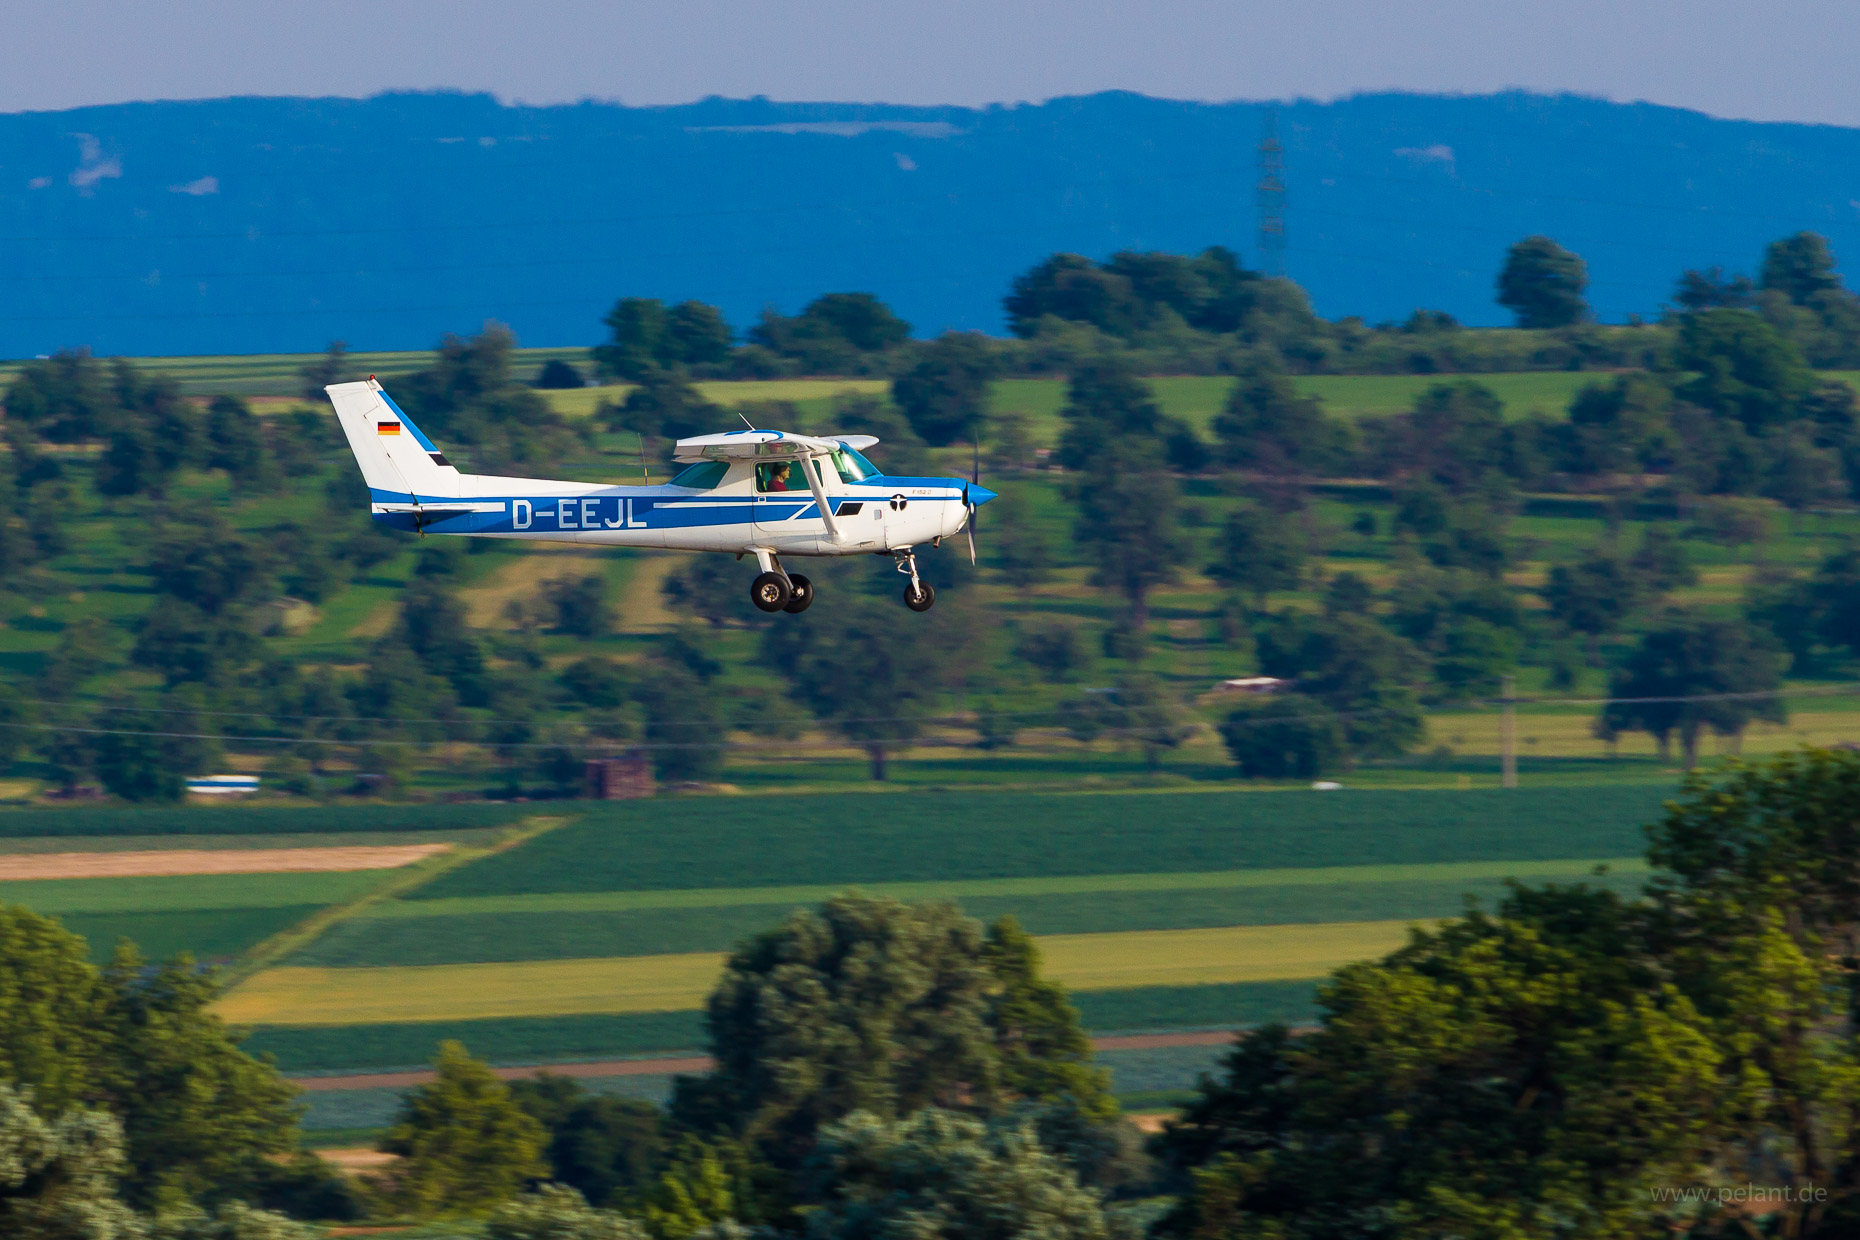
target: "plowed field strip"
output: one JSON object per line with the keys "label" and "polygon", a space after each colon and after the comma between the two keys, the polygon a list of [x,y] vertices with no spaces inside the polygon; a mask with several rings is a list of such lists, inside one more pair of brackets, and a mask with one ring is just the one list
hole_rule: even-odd
{"label": "plowed field strip", "polygon": [[257,873],[339,872],[399,868],[446,850],[450,843],[375,846],[346,846],[286,849],[185,849],[107,852],[73,852],[0,856],[0,881]]}

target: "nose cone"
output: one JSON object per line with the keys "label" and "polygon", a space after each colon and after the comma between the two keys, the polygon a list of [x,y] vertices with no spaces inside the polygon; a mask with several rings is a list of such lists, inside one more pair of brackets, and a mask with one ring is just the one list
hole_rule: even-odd
{"label": "nose cone", "polygon": [[966,489],[968,503],[978,507],[997,497],[997,492],[976,484],[970,484]]}

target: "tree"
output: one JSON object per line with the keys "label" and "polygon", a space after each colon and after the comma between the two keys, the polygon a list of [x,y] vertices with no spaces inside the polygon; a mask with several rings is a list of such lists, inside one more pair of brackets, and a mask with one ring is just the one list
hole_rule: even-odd
{"label": "tree", "polygon": [[610,331],[609,341],[590,350],[592,358],[601,373],[621,381],[636,381],[663,367],[669,319],[663,304],[659,299],[630,297],[619,299],[603,321]]}
{"label": "tree", "polygon": [[1136,674],[1120,678],[1113,693],[1114,712],[1111,722],[1121,741],[1138,746],[1149,769],[1158,770],[1163,752],[1177,748],[1194,734],[1196,728],[1179,702],[1155,676]]}
{"label": "tree", "polygon": [[892,398],[918,437],[931,446],[940,447],[979,437],[987,416],[988,387],[1000,369],[992,346],[983,335],[973,332],[947,332],[919,350],[918,361],[892,384]]}
{"label": "tree", "polygon": [[32,1090],[34,1105],[52,1115],[97,1094],[101,1072],[96,1042],[109,999],[88,959],[86,944],[55,921],[16,905],[0,905],[0,1079]]}
{"label": "tree", "polygon": [[394,398],[412,420],[450,453],[454,464],[488,473],[555,464],[585,442],[593,427],[572,424],[530,385],[518,381],[512,368],[518,341],[507,328],[492,322],[477,337],[444,336],[431,367],[396,378]]}
{"label": "tree", "polygon": [[223,470],[238,489],[247,489],[262,481],[266,474],[263,437],[258,421],[244,401],[235,396],[218,396],[212,401],[208,408],[206,462],[207,468]]}
{"label": "tree", "polygon": [[1122,595],[1130,608],[1130,626],[1139,629],[1147,623],[1147,596],[1154,587],[1173,579],[1192,551],[1177,522],[1178,487],[1163,467],[1156,440],[1160,417],[1147,386],[1121,361],[1098,361],[1079,366],[1068,383],[1068,403],[1062,411],[1066,424],[1058,454],[1063,464],[1080,475],[1067,486],[1077,510],[1075,538],[1097,558],[1093,581]]}
{"label": "tree", "polygon": [[1084,664],[1087,657],[1078,637],[1078,629],[1073,625],[1058,620],[1024,631],[1014,646],[1014,656],[1035,669],[1043,679],[1055,683],[1070,680]]}
{"label": "tree", "polygon": [[120,1128],[106,1112],[70,1110],[51,1119],[42,1118],[12,1084],[0,1080],[0,1232],[14,1240],[147,1240],[147,1225],[116,1197],[115,1182],[124,1169]]}
{"label": "tree", "polygon": [[665,349],[660,364],[676,364],[690,367],[720,364],[728,359],[734,335],[733,331],[716,306],[689,299],[671,307],[666,317],[664,341]]}
{"label": "tree", "polygon": [[1646,633],[1610,678],[1609,697],[1624,700],[1608,702],[1597,722],[1597,733],[1608,740],[1628,731],[1644,731],[1656,736],[1663,759],[1675,732],[1680,740],[1687,770],[1696,766],[1699,736],[1707,727],[1722,736],[1738,736],[1755,718],[1783,722],[1787,709],[1781,698],[1759,696],[1780,687],[1781,659],[1750,625],[1677,612],[1669,621]]}
{"label": "tree", "polygon": [[102,1016],[111,1060],[99,1095],[122,1120],[130,1173],[130,1198],[149,1207],[171,1199],[229,1195],[268,1176],[272,1162],[296,1146],[297,1088],[240,1048],[239,1040],[211,1010],[222,990],[215,975],[197,969],[187,955],[151,967],[124,941],[100,977],[108,1002]]}
{"label": "tree", "polygon": [[125,943],[105,970],[89,965],[85,943],[51,920],[17,906],[0,906],[0,1078],[30,1092],[31,1105],[47,1118],[81,1102],[106,1107],[123,1142],[124,1191],[131,1201],[144,1206],[204,1194],[235,1195],[266,1177],[272,1159],[295,1143],[295,1088],[243,1050],[209,1006],[220,996],[217,980],[185,958],[148,968]]}
{"label": "tree", "polygon": [[1229,712],[1218,727],[1223,744],[1242,775],[1248,778],[1313,779],[1342,766],[1348,752],[1345,730],[1337,714],[1320,701],[1297,693],[1277,693],[1241,705]]}
{"label": "tree", "polygon": [[1571,631],[1588,638],[1593,659],[1601,638],[1615,632],[1641,603],[1641,579],[1629,563],[1605,548],[1595,547],[1574,564],[1553,566],[1541,594],[1553,617]]}
{"label": "tree", "polygon": [[1750,434],[1758,434],[1794,419],[1813,389],[1814,377],[1797,347],[1755,312],[1718,308],[1687,315],[1681,324],[1674,360],[1680,368],[1697,372],[1697,377],[1678,388],[1678,396],[1721,417],[1736,418]]}
{"label": "tree", "polygon": [[860,1110],[891,1118],[935,1104],[958,1105],[966,1098],[988,1098],[998,1087],[998,1064],[988,1023],[990,983],[982,927],[947,903],[907,904],[846,894],[815,909],[802,910],[735,949],[706,1005],[706,1025],[716,1066],[708,1078],[679,1078],[673,1113],[702,1129],[729,1133],[750,1141],[780,1167],[798,1167],[821,1127]]}
{"label": "tree", "polygon": [[1457,495],[1503,489],[1506,461],[1503,404],[1491,389],[1473,380],[1434,384],[1421,394],[1408,412],[1383,420],[1372,428],[1370,449],[1377,472],[1383,475],[1433,483]]}
{"label": "tree", "polygon": [[1754,762],[1733,761],[1712,775],[1694,772],[1650,832],[1649,860],[1661,874],[1656,888],[1667,901],[1679,897],[1756,916],[1773,909],[1806,945],[1849,937],[1860,918],[1860,824],[1851,811],[1860,794],[1860,753],[1842,749],[1802,749]]}
{"label": "tree", "polygon": [[915,740],[947,684],[959,674],[958,654],[967,644],[967,613],[957,608],[940,608],[907,629],[894,623],[891,610],[871,601],[848,598],[826,615],[805,625],[782,625],[765,629],[764,657],[792,683],[797,698],[867,755],[873,780],[884,780],[890,755]]}
{"label": "tree", "polygon": [[1281,1030],[1266,1030],[1232,1053],[1163,1144],[1189,1189],[1157,1232],[1166,1236],[1271,1235],[1296,1240],[1343,1235],[1573,1236],[1652,1235],[1673,1219],[1649,1186],[1692,1182],[1710,1165],[1714,1138],[1729,1115],[1726,1055],[1693,1002],[1647,960],[1643,914],[1610,892],[1554,888],[1512,892],[1494,916],[1475,912],[1430,931],[1412,930],[1410,943],[1382,961],[1346,966],[1321,987],[1319,1029],[1294,1041]]}
{"label": "tree", "polygon": [[431,1084],[415,1087],[403,1097],[398,1120],[380,1141],[379,1149],[402,1157],[393,1174],[391,1190],[396,1202],[409,1213],[425,1217],[441,1213],[480,1214],[514,1197],[527,1180],[548,1174],[542,1155],[546,1137],[541,1125],[518,1107],[504,1082],[454,1040],[442,1041],[434,1065],[438,1078]]}
{"label": "tree", "polygon": [[1039,1102],[1068,1098],[1085,1114],[1102,1123],[1112,1122],[1119,1112],[1111,1093],[1109,1072],[1093,1063],[1093,1047],[1063,986],[1041,976],[1041,955],[1035,942],[1010,915],[990,924],[984,953],[996,987],[988,1019],[999,1056],[998,1087],[1007,1095]]}
{"label": "tree", "polygon": [[1088,323],[1112,335],[1129,335],[1144,316],[1128,278],[1103,270],[1084,256],[1061,253],[1052,256],[1015,280],[1003,303],[1012,332],[1025,339],[1037,334],[1042,320],[1048,317]]}
{"label": "tree", "polygon": [[1749,308],[1754,300],[1755,288],[1747,275],[1727,277],[1721,266],[1715,265],[1705,269],[1687,269],[1675,284],[1674,301],[1687,312],[1716,308]]}
{"label": "tree", "polygon": [[553,630],[559,633],[584,638],[597,638],[605,636],[613,630],[614,616],[606,600],[606,581],[596,573],[577,578],[567,577],[550,579],[542,583],[542,594],[555,616]]}
{"label": "tree", "polygon": [[1272,474],[1325,473],[1342,464],[1349,453],[1349,428],[1329,417],[1319,399],[1299,395],[1275,353],[1257,352],[1250,355],[1224,405],[1211,424],[1225,462],[1235,467]]}
{"label": "tree", "polygon": [[1443,699],[1449,701],[1465,701],[1496,696],[1501,689],[1502,678],[1516,666],[1519,650],[1517,630],[1500,628],[1476,617],[1463,617],[1447,626],[1434,666],[1434,675]]}
{"label": "tree", "polygon": [[1410,686],[1426,681],[1423,652],[1367,616],[1339,616],[1308,619],[1281,612],[1260,629],[1258,647],[1260,668],[1266,674],[1299,681],[1299,692],[1319,700],[1342,717],[1352,756],[1369,757],[1397,756],[1410,750],[1424,736],[1425,726],[1418,699]]}
{"label": "tree", "polygon": [[663,782],[702,782],[714,780],[722,771],[727,729],[720,698],[690,667],[660,659],[636,685],[635,695],[645,714],[644,741],[652,760],[656,777]]}
{"label": "tree", "polygon": [[1497,283],[1499,303],[1514,313],[1519,327],[1527,329],[1561,328],[1581,322],[1590,316],[1583,294],[1589,282],[1583,260],[1548,237],[1535,234],[1511,245]]}
{"label": "tree", "polygon": [[1598,474],[1635,472],[1660,452],[1669,431],[1666,417],[1672,402],[1671,388],[1660,377],[1646,374],[1619,375],[1607,384],[1586,383],[1569,406],[1569,422],[1574,434],[1574,458],[1565,463],[1577,473]]}
{"label": "tree", "polygon": [[93,721],[97,732],[89,739],[90,763],[105,791],[127,802],[179,802],[185,794],[185,781],[190,775],[203,773],[219,751],[217,743],[198,734],[175,733],[173,715],[143,711],[112,704]]}
{"label": "tree", "polygon": [[648,1240],[647,1232],[638,1222],[614,1211],[595,1209],[572,1187],[545,1184],[532,1193],[505,1202],[485,1221],[484,1240]]}
{"label": "tree", "polygon": [[545,390],[574,390],[586,387],[586,381],[580,372],[570,363],[562,359],[551,359],[543,365],[534,384],[537,388]]}
{"label": "tree", "polygon": [[853,348],[861,352],[881,352],[901,344],[909,338],[910,327],[873,294],[860,292],[824,294],[809,304],[800,316],[804,323],[818,323],[824,325]]}
{"label": "tree", "polygon": [[685,558],[662,582],[661,593],[668,608],[691,616],[715,627],[751,619],[742,588],[742,574],[732,562],[721,556],[698,555]]}
{"label": "tree", "polygon": [[1285,521],[1270,516],[1254,504],[1244,502],[1230,511],[1222,527],[1218,558],[1207,567],[1207,576],[1253,594],[1255,605],[1263,608],[1269,591],[1297,589],[1303,571],[1304,548],[1296,530]]}
{"label": "tree", "polygon": [[571,1188],[596,1205],[605,1207],[636,1199],[654,1185],[669,1156],[672,1139],[664,1111],[656,1105],[633,1099],[588,1094],[571,1078],[544,1073],[533,1079],[513,1082],[510,1087],[513,1100],[544,1127],[548,1134],[547,1154],[554,1180]]}
{"label": "tree", "polygon": [[1081,1186],[1070,1169],[1042,1146],[1032,1127],[990,1127],[966,1117],[931,1108],[898,1122],[861,1112],[823,1132],[818,1166],[809,1184],[821,1205],[809,1221],[809,1233],[821,1240],[863,1240],[868,1237],[909,1235],[920,1240],[1110,1240],[1117,1230],[1106,1216],[1099,1194]]}
{"label": "tree", "polygon": [[1781,292],[1797,305],[1806,304],[1818,293],[1840,290],[1842,280],[1835,270],[1835,261],[1825,237],[1812,232],[1802,231],[1772,242],[1766,247],[1759,277],[1761,289]]}
{"label": "tree", "polygon": [[677,439],[714,432],[727,416],[720,407],[707,400],[677,371],[655,370],[645,373],[621,406],[603,405],[601,415],[610,431],[631,431],[643,437]]}

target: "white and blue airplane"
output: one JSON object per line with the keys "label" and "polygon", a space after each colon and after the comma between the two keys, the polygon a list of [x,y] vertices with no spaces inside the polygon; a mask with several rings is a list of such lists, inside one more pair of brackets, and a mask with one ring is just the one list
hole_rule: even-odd
{"label": "white and blue airplane", "polygon": [[371,377],[365,381],[330,385],[326,389],[370,492],[374,520],[416,533],[716,552],[755,556],[760,571],[751,584],[751,599],[763,612],[805,612],[816,592],[808,577],[784,570],[781,556],[889,555],[909,579],[903,601],[912,611],[927,611],[934,602],[934,589],[919,577],[915,550],[968,530],[969,554],[974,561],[974,512],[997,495],[972,478],[886,476],[860,453],[879,441],[866,435],[813,437],[756,428],[678,440],[674,459],[688,466],[665,484],[635,486],[462,474]]}

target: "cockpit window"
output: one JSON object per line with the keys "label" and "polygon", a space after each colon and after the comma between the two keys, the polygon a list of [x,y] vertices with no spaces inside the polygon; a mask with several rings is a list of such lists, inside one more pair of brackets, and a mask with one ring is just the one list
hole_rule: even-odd
{"label": "cockpit window", "polygon": [[841,478],[848,483],[858,482],[879,475],[883,472],[856,450],[844,446],[833,451],[832,458]]}
{"label": "cockpit window", "polygon": [[722,480],[728,470],[728,463],[719,461],[707,461],[694,464],[682,471],[672,479],[670,485],[700,490],[714,489]]}

